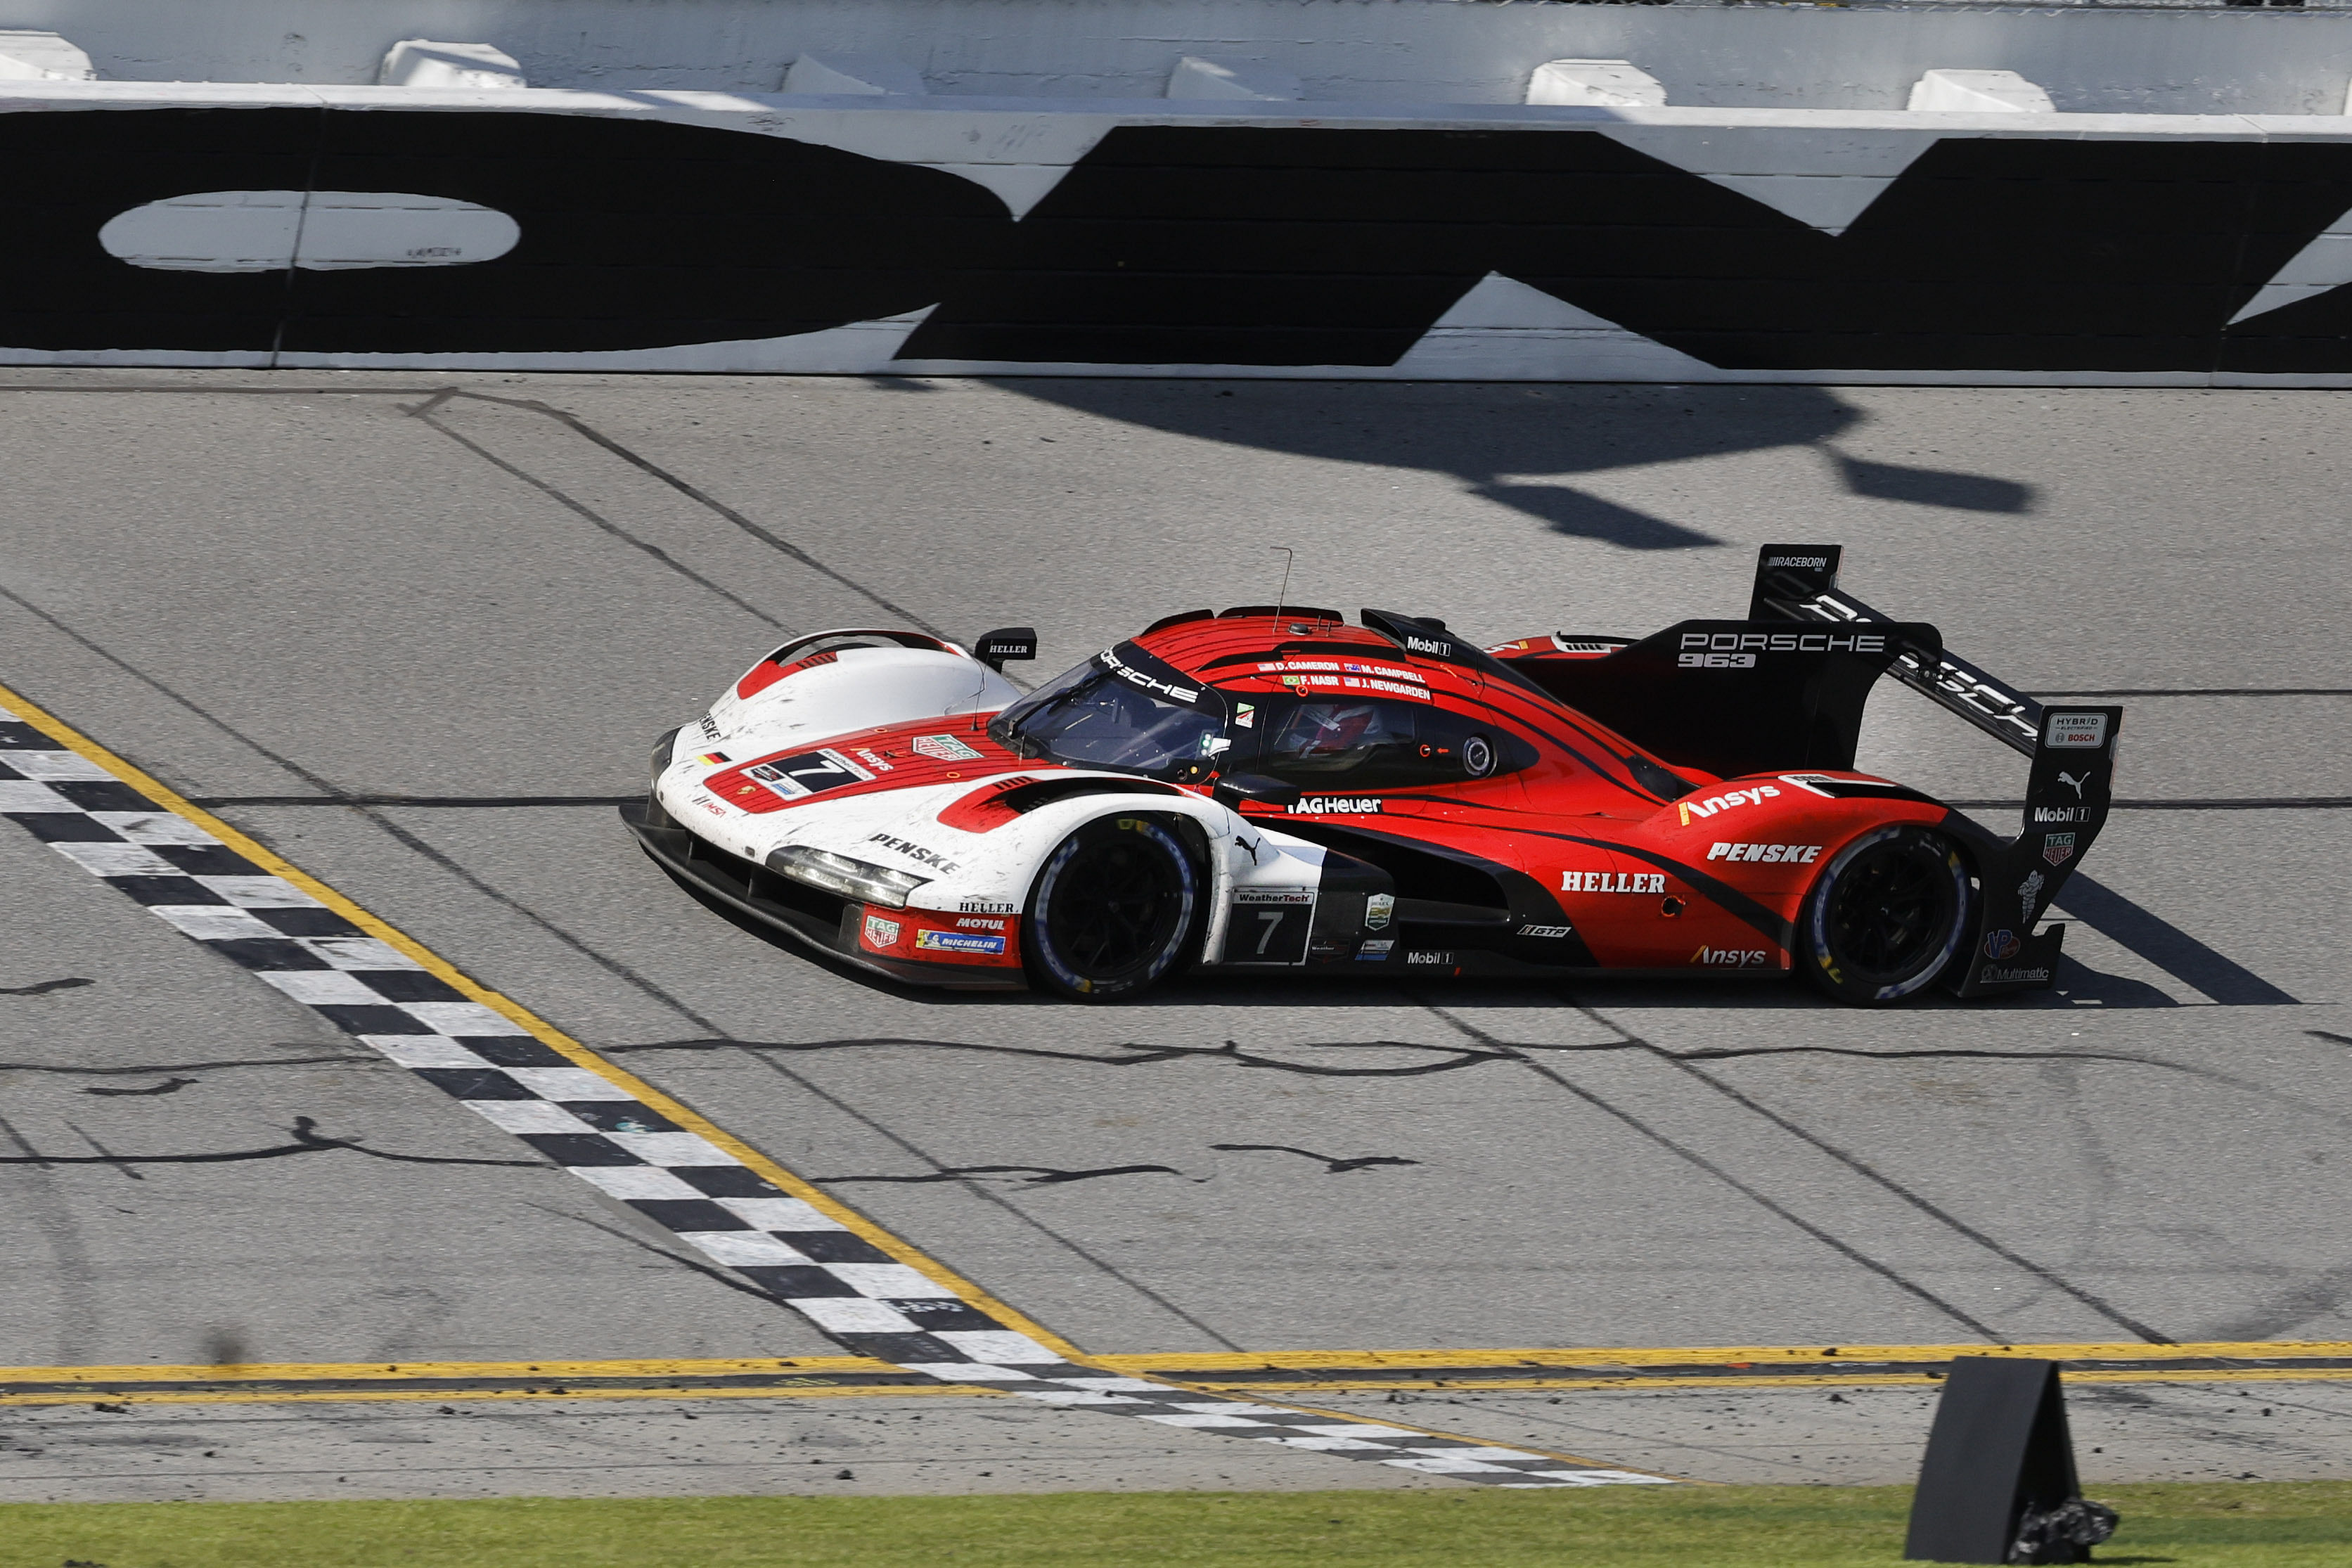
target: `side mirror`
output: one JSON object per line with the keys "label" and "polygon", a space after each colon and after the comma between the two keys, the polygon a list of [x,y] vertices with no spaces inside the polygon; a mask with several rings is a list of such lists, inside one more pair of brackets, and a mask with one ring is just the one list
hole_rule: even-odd
{"label": "side mirror", "polygon": [[1213,784],[1211,794],[1216,801],[1231,809],[1238,809],[1244,803],[1269,806],[1286,806],[1297,801],[1304,793],[1301,787],[1263,774],[1241,773],[1221,778]]}
{"label": "side mirror", "polygon": [[1000,671],[1006,661],[1033,661],[1036,656],[1037,633],[1034,627],[1003,627],[984,634],[975,640],[973,656],[992,670]]}

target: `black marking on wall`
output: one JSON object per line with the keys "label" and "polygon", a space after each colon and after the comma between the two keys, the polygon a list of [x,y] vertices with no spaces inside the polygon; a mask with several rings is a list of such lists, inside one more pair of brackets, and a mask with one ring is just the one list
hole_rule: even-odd
{"label": "black marking on wall", "polygon": [[[801,333],[919,309],[937,299],[940,258],[967,254],[1011,220],[1003,202],[978,184],[947,174],[771,136],[652,121],[558,114],[267,108],[31,112],[0,114],[0,157],[13,172],[0,198],[9,244],[0,263],[0,344],[26,349],[410,353],[620,350]],[[209,190],[401,191],[470,201],[514,218],[522,237],[504,257],[463,266],[221,273],[138,268],[102,249],[98,231],[117,214],[157,200]]]}
{"label": "black marking on wall", "polygon": [[[2305,374],[2352,371],[2352,289],[2336,289],[2229,326],[2229,318],[2352,204],[2352,142],[1946,136],[1933,143],[1843,233],[1833,236],[1595,131],[1117,126],[1020,222],[991,191],[960,175],[754,132],[636,118],[498,111],[253,108],[57,110],[0,114],[7,233],[0,344],[29,350],[403,354],[619,351],[793,335],[937,306],[903,348],[908,361],[1392,366],[1480,278],[1497,271],[1717,366],[1736,370]],[[235,189],[404,191],[463,200],[508,214],[522,236],[505,256],[466,265],[234,273],[142,269],[104,252],[97,232],[122,211],[179,195]]]}

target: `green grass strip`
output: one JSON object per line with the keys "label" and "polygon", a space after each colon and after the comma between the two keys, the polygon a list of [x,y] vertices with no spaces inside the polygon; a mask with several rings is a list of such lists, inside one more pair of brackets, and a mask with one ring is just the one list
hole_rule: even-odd
{"label": "green grass strip", "polygon": [[[1899,1560],[1909,1488],[1752,1487],[1531,1492],[1104,1493],[901,1498],[761,1498],[0,1505],[0,1568],[1155,1568],[1212,1563],[1221,1568],[1833,1568]],[[2123,1511],[2123,1530],[2096,1554],[2101,1563],[2247,1568],[2337,1568],[2352,1560],[2352,1483],[2242,1483],[2097,1486],[2093,1493]]]}

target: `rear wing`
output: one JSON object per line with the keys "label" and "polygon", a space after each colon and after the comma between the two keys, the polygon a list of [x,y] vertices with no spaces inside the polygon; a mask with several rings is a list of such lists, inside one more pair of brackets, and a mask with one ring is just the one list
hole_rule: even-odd
{"label": "rear wing", "polygon": [[2035,927],[2100,832],[2110,811],[2112,777],[2123,710],[2119,707],[2043,704],[1940,647],[1919,637],[1835,585],[1842,552],[1840,546],[1767,544],[1759,552],[1749,618],[1883,627],[1895,654],[1885,672],[2032,758],[2021,834],[2007,841],[1979,827],[1976,843],[1981,882],[1979,927],[1965,972],[1956,965],[1948,981],[1964,996],[2050,983],[2063,928],[2035,935]]}

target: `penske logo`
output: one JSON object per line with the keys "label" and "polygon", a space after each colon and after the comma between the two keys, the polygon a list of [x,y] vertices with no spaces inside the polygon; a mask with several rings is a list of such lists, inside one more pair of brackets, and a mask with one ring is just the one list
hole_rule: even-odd
{"label": "penske logo", "polygon": [[1753,862],[1812,863],[1822,851],[1822,846],[1766,844],[1741,842],[1715,842],[1710,847],[1706,859]]}

